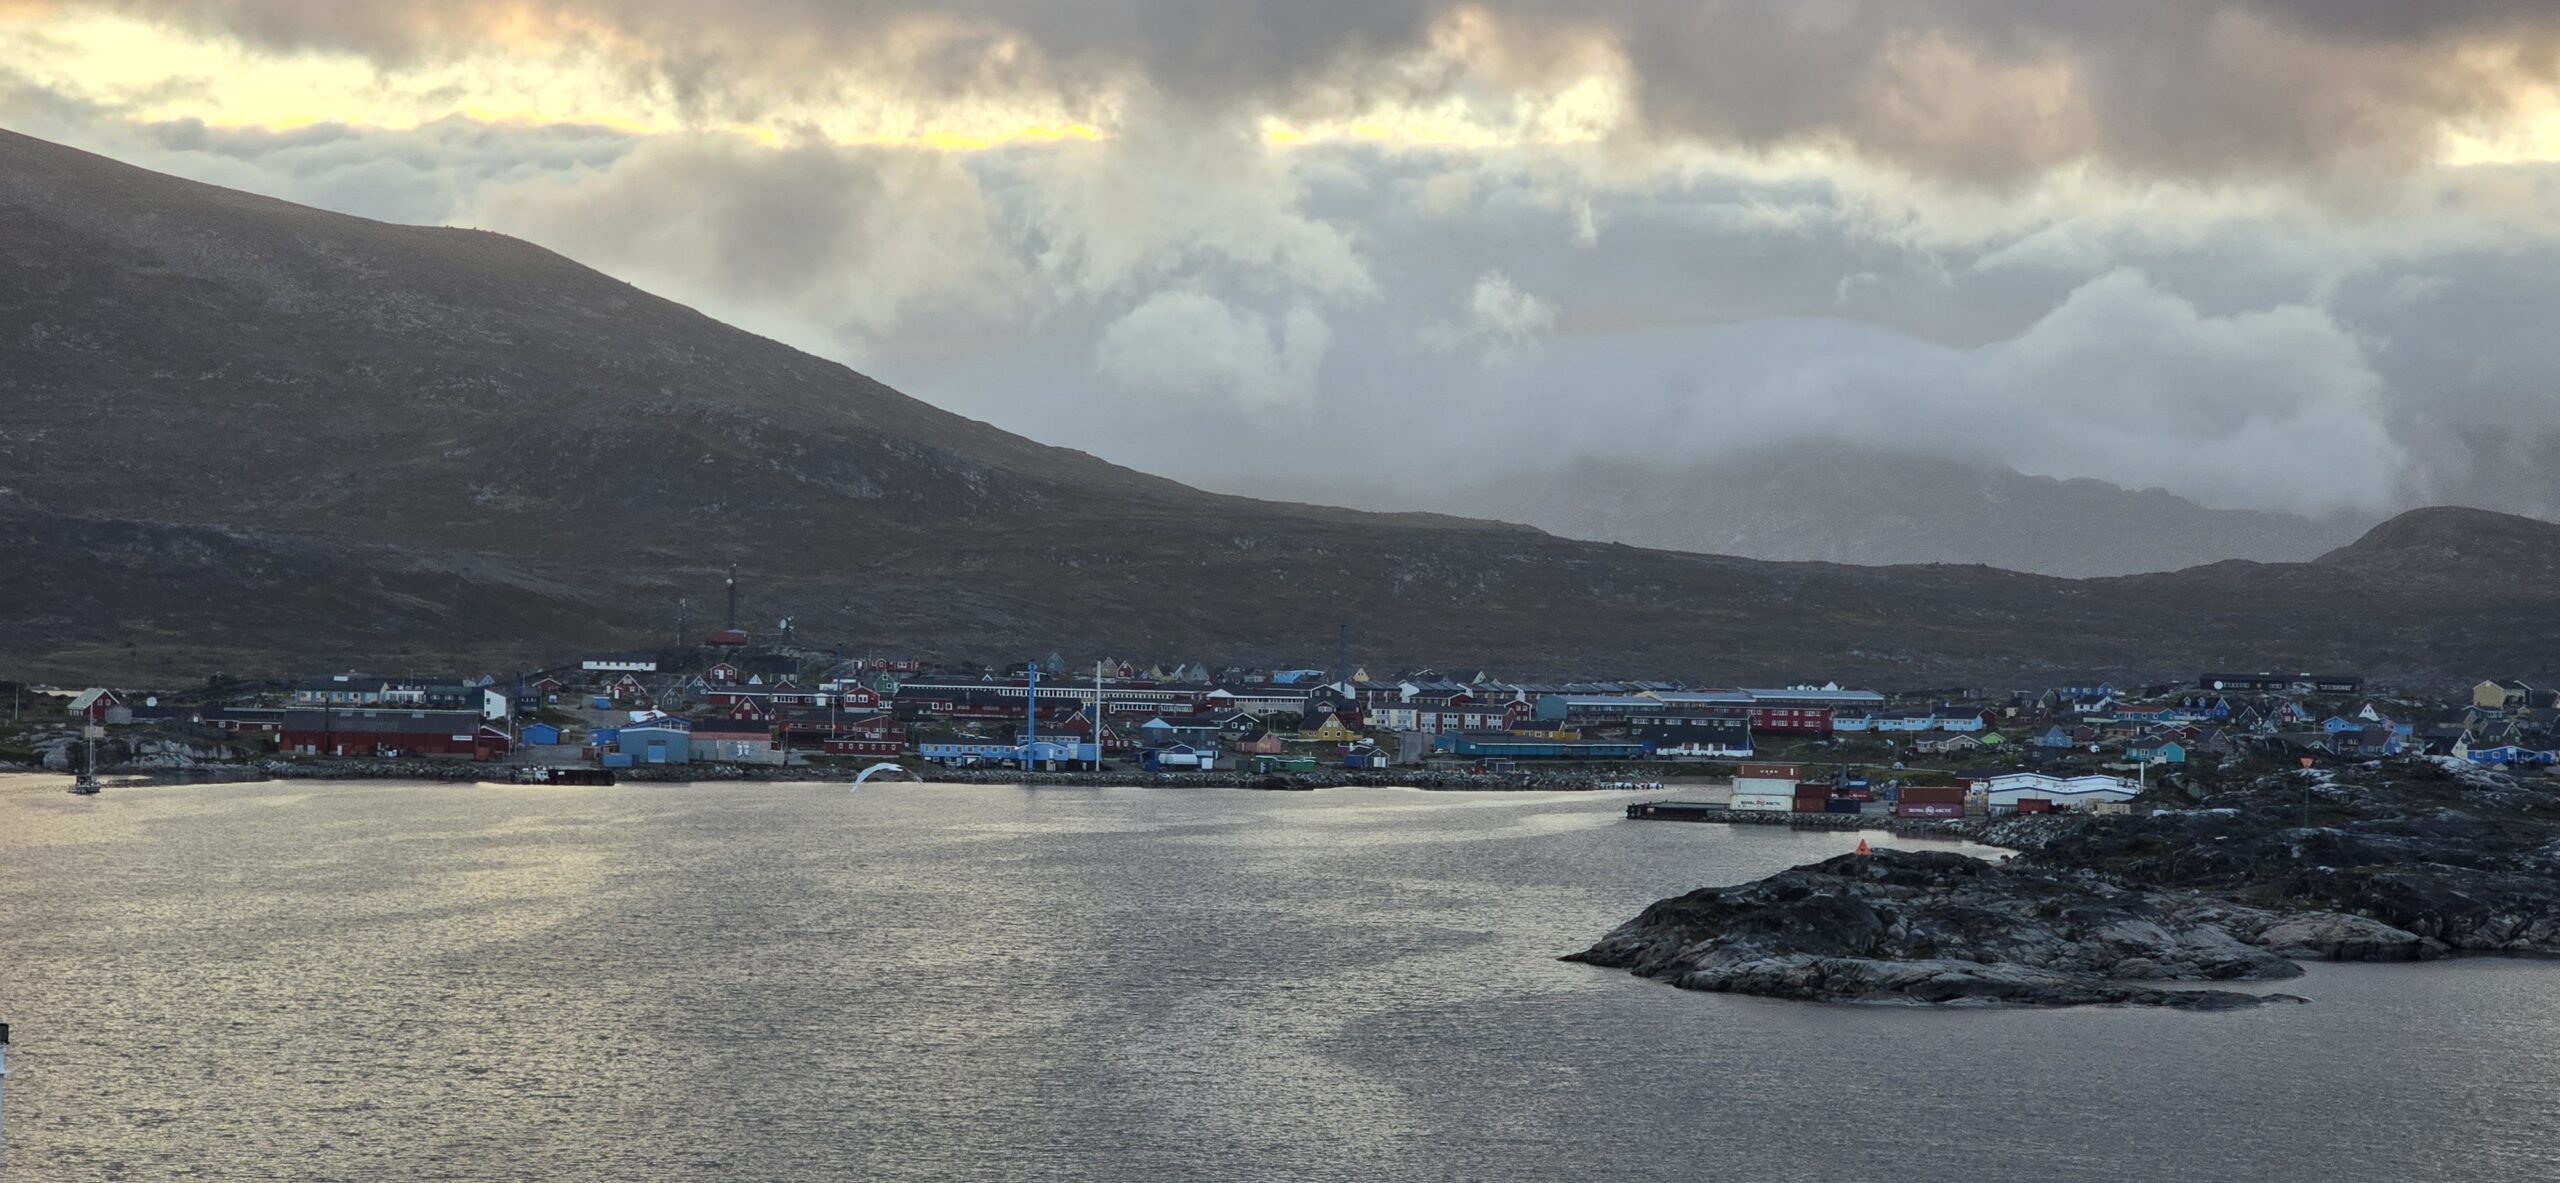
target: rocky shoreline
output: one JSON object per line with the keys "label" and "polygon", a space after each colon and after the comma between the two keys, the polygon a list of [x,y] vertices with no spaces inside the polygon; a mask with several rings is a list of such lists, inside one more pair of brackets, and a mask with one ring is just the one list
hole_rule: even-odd
{"label": "rocky shoreline", "polygon": [[2038,816],[1967,822],[1962,836],[2021,852],[1997,864],[1947,852],[1880,851],[1798,867],[1750,884],[1706,889],[1661,901],[1567,960],[1625,969],[1685,988],[1830,1002],[2051,1006],[2137,1005],[2220,1010],[2298,999],[2290,995],[2195,987],[2196,983],[2271,982],[2300,974],[2299,960],[2416,961],[2473,952],[2560,953],[2560,792],[2468,765],[2415,761],[2276,775],[2203,791],[2145,817]]}

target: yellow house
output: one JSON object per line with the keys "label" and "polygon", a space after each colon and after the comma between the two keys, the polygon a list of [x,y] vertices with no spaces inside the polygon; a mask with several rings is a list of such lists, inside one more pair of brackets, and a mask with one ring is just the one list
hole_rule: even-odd
{"label": "yellow house", "polygon": [[2488,680],[2478,684],[2472,689],[2474,707],[2494,710],[2527,705],[2532,689],[2522,682]]}
{"label": "yellow house", "polygon": [[1326,712],[1313,730],[1301,730],[1299,738],[1305,741],[1339,743],[1355,741],[1362,737],[1358,733],[1345,726],[1338,715]]}

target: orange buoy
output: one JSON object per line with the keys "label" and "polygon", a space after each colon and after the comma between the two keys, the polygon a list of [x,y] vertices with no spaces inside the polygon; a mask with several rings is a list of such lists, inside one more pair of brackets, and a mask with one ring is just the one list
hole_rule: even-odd
{"label": "orange buoy", "polygon": [[1872,855],[1872,851],[1868,841],[1862,838],[1857,847],[1855,853],[1859,856],[1864,857]]}

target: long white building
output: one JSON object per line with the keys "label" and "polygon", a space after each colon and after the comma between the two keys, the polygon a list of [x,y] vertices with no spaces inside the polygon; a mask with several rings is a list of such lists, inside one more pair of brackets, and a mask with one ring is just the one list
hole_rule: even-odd
{"label": "long white building", "polygon": [[2016,811],[2019,800],[2030,799],[2048,801],[2059,807],[2082,810],[2093,804],[2131,802],[2140,788],[2133,782],[2110,776],[2090,775],[2066,778],[2043,773],[2019,772],[1992,776],[1977,783],[1986,792],[1988,807],[1994,812]]}

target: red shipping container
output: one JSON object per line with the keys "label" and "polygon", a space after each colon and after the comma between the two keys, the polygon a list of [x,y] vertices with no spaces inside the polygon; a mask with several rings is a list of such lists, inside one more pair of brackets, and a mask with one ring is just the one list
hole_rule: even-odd
{"label": "red shipping container", "polygon": [[1907,818],[1960,818],[1965,816],[1966,789],[1960,786],[1906,786],[1901,791],[1895,815]]}

